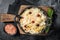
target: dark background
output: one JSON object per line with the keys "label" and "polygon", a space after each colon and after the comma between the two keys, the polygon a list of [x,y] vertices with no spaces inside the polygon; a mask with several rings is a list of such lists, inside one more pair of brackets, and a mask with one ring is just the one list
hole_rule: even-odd
{"label": "dark background", "polygon": [[[9,1],[7,0],[1,0],[0,3],[0,13],[10,13],[16,15],[17,15],[20,5],[24,4],[27,5],[36,5],[34,6],[41,5],[45,5],[53,7],[55,10],[55,14],[57,15],[54,16],[55,20],[54,18],[54,23],[52,27],[53,29],[54,30],[50,30],[49,34],[46,36],[36,36],[26,35],[22,35],[10,36],[6,34],[3,30],[3,28],[6,23],[1,23],[0,21],[0,40],[60,40],[60,0],[42,0],[30,2],[32,1],[30,0],[31,1],[27,0],[12,0],[14,1],[10,0]],[[56,17],[56,18],[55,19],[55,17]],[[15,24],[15,23],[14,22],[14,24]]]}

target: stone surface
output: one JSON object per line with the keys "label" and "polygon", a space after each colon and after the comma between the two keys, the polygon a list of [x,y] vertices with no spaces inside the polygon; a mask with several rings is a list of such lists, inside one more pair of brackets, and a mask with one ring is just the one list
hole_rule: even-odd
{"label": "stone surface", "polygon": [[0,0],[0,13],[7,13],[9,5],[10,4],[11,4],[16,0]]}

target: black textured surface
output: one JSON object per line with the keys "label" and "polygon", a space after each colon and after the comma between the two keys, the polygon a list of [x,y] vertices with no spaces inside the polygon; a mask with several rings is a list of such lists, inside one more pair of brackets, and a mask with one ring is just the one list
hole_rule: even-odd
{"label": "black textured surface", "polygon": [[54,25],[51,27],[55,30],[50,31],[49,35],[47,36],[42,37],[44,36],[33,36],[29,35],[31,36],[25,35],[20,35],[14,36],[10,36],[5,33],[4,34],[3,28],[5,24],[6,23],[0,23],[0,40],[60,40],[60,1],[58,0],[41,0],[36,3],[32,3],[29,1],[28,3],[28,0],[27,1],[19,0],[15,0],[15,2],[13,4],[9,5],[8,13],[11,13],[16,15],[18,13],[19,7],[19,6],[23,4],[30,5],[43,5],[52,6],[55,10],[56,12],[55,13],[57,16],[54,21]]}

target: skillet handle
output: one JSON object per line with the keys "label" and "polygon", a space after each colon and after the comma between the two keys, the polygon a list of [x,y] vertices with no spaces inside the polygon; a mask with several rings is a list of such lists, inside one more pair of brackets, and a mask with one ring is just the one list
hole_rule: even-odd
{"label": "skillet handle", "polygon": [[[0,14],[0,22],[13,22],[15,20],[18,21],[18,17],[16,17],[16,18],[15,17],[16,15],[13,15],[13,14]],[[15,19],[14,18],[15,18]]]}

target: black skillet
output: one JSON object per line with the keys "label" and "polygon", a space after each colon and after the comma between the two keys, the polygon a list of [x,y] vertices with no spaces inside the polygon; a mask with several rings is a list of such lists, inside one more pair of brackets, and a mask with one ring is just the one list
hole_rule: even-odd
{"label": "black skillet", "polygon": [[[17,18],[18,16],[20,21],[21,17],[22,16],[19,16],[27,9],[34,8],[38,8],[42,10],[44,13],[45,16],[46,14],[47,18],[47,22],[46,20],[47,28],[49,25],[49,30],[52,23],[50,25],[48,21],[52,19],[48,17],[47,12],[40,7],[33,6],[29,7],[28,7],[23,10],[20,14],[20,15],[16,16]],[[49,32],[45,33],[46,29],[43,30],[41,34],[40,33],[38,34],[34,34],[26,33],[20,25],[20,22],[18,21],[19,26],[24,33],[24,34],[29,35],[39,35],[44,36],[48,34],[48,33]],[[49,8],[51,8],[50,6]],[[15,21],[16,21],[16,20],[15,19]],[[19,28],[19,30],[20,30],[20,29]]]}

